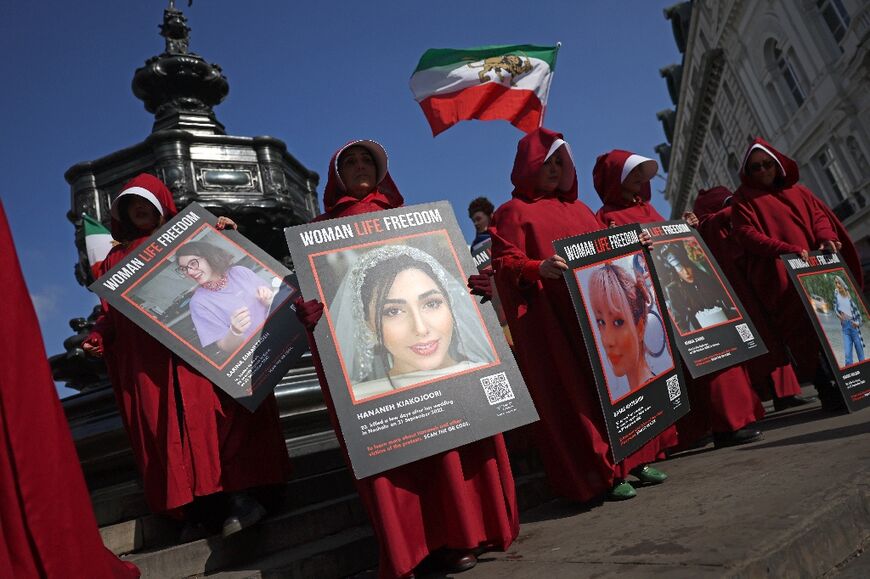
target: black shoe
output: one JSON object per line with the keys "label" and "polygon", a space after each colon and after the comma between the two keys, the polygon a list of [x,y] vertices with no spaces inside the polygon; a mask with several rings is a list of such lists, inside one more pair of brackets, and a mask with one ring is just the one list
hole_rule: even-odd
{"label": "black shoe", "polygon": [[257,523],[265,516],[266,512],[264,507],[257,501],[245,493],[233,493],[229,498],[229,515],[222,524],[222,534],[225,538]]}
{"label": "black shoe", "polygon": [[806,397],[798,395],[792,395],[794,396],[778,397],[774,397],[773,402],[775,411],[779,411],[808,404],[815,402],[818,399],[814,397]]}
{"label": "black shoe", "polygon": [[456,551],[452,550],[445,552],[442,556],[442,566],[444,570],[450,573],[460,573],[471,569],[477,565],[477,558],[473,552],[469,551]]}
{"label": "black shoe", "polygon": [[757,429],[751,428],[741,428],[736,431],[724,433],[713,433],[714,448],[722,448],[750,443],[759,440],[763,437],[763,433]]}
{"label": "black shoe", "polygon": [[191,542],[202,539],[208,536],[208,530],[202,523],[196,522],[187,522],[180,533],[178,541],[182,544]]}

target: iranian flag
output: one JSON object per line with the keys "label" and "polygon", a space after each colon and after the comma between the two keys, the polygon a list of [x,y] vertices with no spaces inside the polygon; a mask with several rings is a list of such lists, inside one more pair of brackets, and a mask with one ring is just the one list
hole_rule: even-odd
{"label": "iranian flag", "polygon": [[530,132],[541,125],[555,66],[559,46],[549,47],[529,45],[502,45],[465,49],[430,49],[424,53],[410,81],[411,90],[429,122],[434,137],[461,120],[506,120],[524,132]]}
{"label": "iranian flag", "polygon": [[108,254],[114,244],[111,234],[107,228],[100,222],[86,214],[83,217],[84,237],[87,255],[90,266],[95,279],[99,276],[97,274],[99,266]]}

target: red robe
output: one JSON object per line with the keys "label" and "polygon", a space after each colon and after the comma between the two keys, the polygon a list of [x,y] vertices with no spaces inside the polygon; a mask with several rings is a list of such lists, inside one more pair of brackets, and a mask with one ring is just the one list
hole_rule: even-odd
{"label": "red robe", "polygon": [[[255,412],[251,413],[118,311],[103,301],[103,314],[96,324],[95,333],[103,337],[106,363],[124,424],[142,477],[147,501],[153,511],[180,515],[178,508],[191,502],[195,497],[286,482],[290,468],[274,395],[268,396]],[[119,263],[147,237],[133,239],[118,220],[112,220],[112,236],[123,242],[112,249],[101,266],[101,275]],[[159,200],[167,221],[177,213],[171,194],[162,182],[150,175],[140,175],[124,187],[138,186],[148,190]]]}
{"label": "red robe", "polygon": [[4,362],[0,367],[0,577],[23,579],[43,577],[60,578],[132,578],[140,576],[134,564],[122,562],[103,546],[78,458],[63,410],[58,399],[36,317],[17,257],[4,209],[0,203],[0,270],[6,273],[0,291],[3,303],[13,305],[4,309],[3,324],[0,341]]}
{"label": "red robe", "polygon": [[[359,480],[354,481],[379,542],[379,574],[381,578],[400,577],[411,572],[430,554],[441,549],[472,550],[480,547],[506,550],[519,533],[519,518],[513,477],[503,436],[497,435]],[[324,196],[325,211],[315,222],[403,206],[403,199],[385,168],[377,189],[361,201],[345,194],[337,177],[336,158],[351,142],[333,155]],[[309,333],[309,344],[329,414],[348,464],[349,460],[332,399],[313,336]]]}
{"label": "red robe", "polygon": [[[798,184],[799,173],[797,164],[758,137],[747,149],[740,175],[742,184],[736,192],[732,216],[733,236],[745,250],[745,264],[747,277],[765,309],[769,312],[772,329],[784,339],[792,354],[801,378],[809,380],[814,378],[820,346],[809,318],[779,256],[788,253],[799,253],[803,250],[816,250],[825,241],[840,241],[843,245],[841,252],[860,285],[863,281],[857,253],[846,231],[830,210],[806,188]],[[776,159],[780,181],[768,190],[755,185],[744,169],[751,150],[761,147]]]}
{"label": "red robe", "polygon": [[[733,432],[763,417],[763,408],[752,387],[746,368],[741,365],[724,369],[697,379],[688,378],[691,412],[676,422],[681,448],[686,448],[706,436],[709,432],[720,433]],[[650,204],[651,192],[649,182],[645,183],[640,194],[629,204],[622,196],[622,181],[621,177],[624,162],[632,153],[616,150],[599,157],[593,171],[595,187],[604,204],[597,214],[604,222],[620,225],[666,221]]]}
{"label": "red robe", "polygon": [[593,184],[602,201],[603,205],[596,213],[597,218],[605,226],[656,222],[665,220],[650,203],[651,195],[651,188],[649,182],[644,184],[639,194],[629,201],[622,195],[622,174],[625,163],[634,153],[622,150],[615,150],[599,156],[593,169]]}
{"label": "red robe", "polygon": [[[789,362],[780,337],[771,330],[767,320],[767,316],[746,277],[744,264],[745,258],[742,248],[732,237],[732,207],[724,203],[733,194],[723,186],[706,191],[701,190],[692,209],[700,221],[698,229],[738,296],[768,349],[768,354],[751,359],[747,364],[750,380],[765,400],[774,395],[780,398],[801,394],[801,388],[793,368]],[[769,391],[771,385],[774,392]]]}
{"label": "red robe", "polygon": [[531,133],[520,141],[512,175],[513,198],[495,211],[491,225],[495,279],[513,337],[515,355],[541,419],[533,425],[538,447],[551,485],[558,494],[572,500],[585,502],[603,495],[634,468],[663,457],[663,451],[674,442],[661,435],[618,464],[613,462],[600,402],[583,338],[564,279],[544,279],[537,274],[540,261],[554,255],[553,240],[598,230],[602,227],[587,206],[579,201],[576,173],[566,147],[553,154],[563,154],[563,174],[571,172],[566,186],[547,196],[535,194],[535,178],[554,142],[563,136],[542,128]]}

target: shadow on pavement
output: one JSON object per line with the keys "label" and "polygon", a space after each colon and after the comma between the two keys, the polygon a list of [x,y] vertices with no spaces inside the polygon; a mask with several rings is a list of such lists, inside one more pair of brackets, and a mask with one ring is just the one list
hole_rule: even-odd
{"label": "shadow on pavement", "polygon": [[602,498],[585,503],[570,502],[562,499],[556,499],[533,509],[525,513],[521,513],[520,518],[521,525],[538,522],[551,520],[555,520],[572,517],[589,512],[605,503]]}
{"label": "shadow on pavement", "polygon": [[707,436],[698,446],[684,450],[679,451],[672,454],[668,454],[667,458],[663,462],[667,462],[705,454],[716,450],[713,445],[712,438]]}
{"label": "shadow on pavement", "polygon": [[770,448],[795,445],[833,440],[866,434],[870,434],[870,422],[864,422],[862,423],[816,432],[791,437],[780,440],[752,444],[745,447],[739,447],[738,450],[747,451],[766,448]]}
{"label": "shadow on pavement", "polygon": [[775,414],[769,415],[755,424],[761,431],[771,431],[804,423],[838,417],[841,414],[822,410],[819,404],[817,403],[798,409],[793,409]]}

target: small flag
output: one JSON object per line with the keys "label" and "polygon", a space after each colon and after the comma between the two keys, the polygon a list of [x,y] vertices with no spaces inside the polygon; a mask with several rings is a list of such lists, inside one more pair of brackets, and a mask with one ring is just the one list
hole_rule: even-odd
{"label": "small flag", "polygon": [[506,120],[524,132],[530,132],[541,125],[555,66],[559,46],[547,47],[528,45],[500,45],[466,49],[430,49],[425,52],[410,80],[410,86],[415,98],[422,108],[435,136],[461,120]]}
{"label": "small flag", "polygon": [[100,265],[114,245],[111,234],[107,228],[100,222],[86,214],[83,215],[84,237],[88,259],[94,278],[98,277],[97,272]]}

